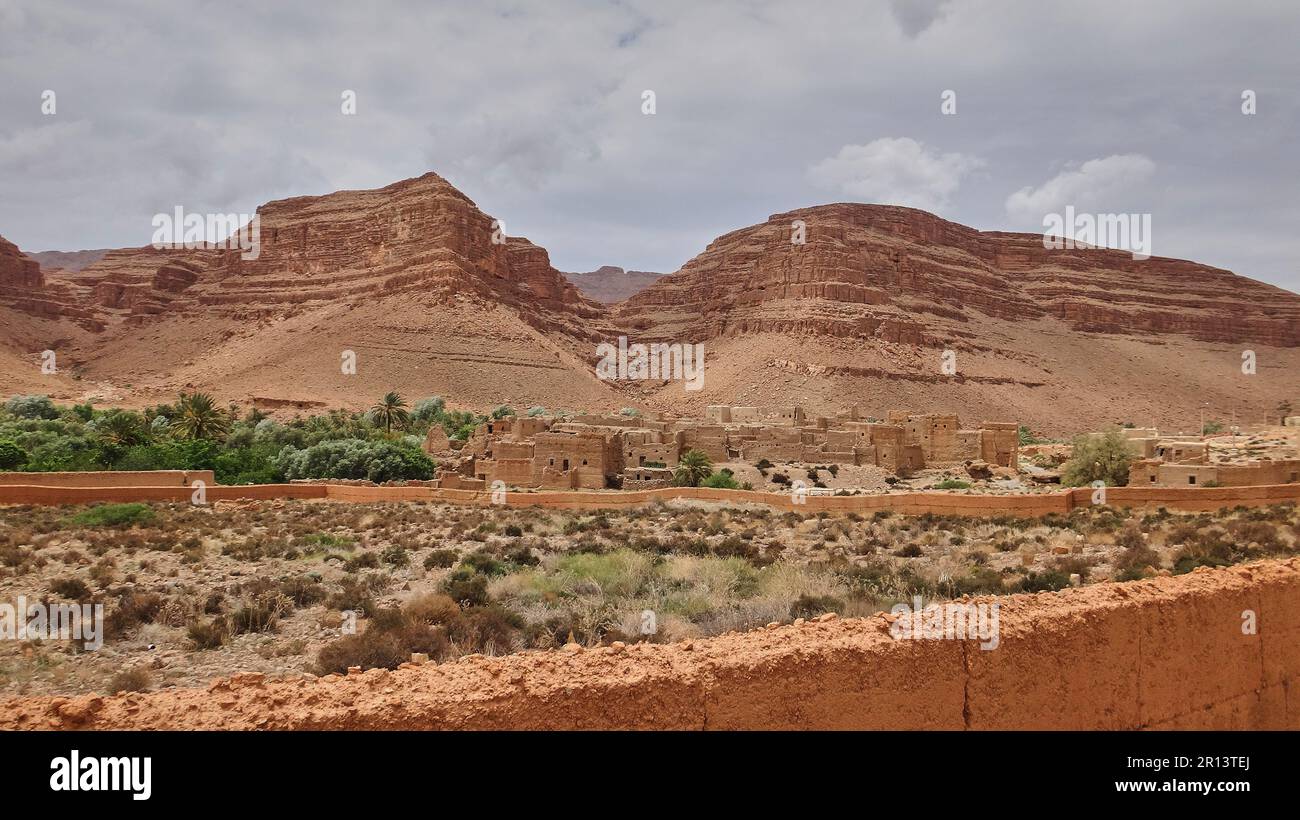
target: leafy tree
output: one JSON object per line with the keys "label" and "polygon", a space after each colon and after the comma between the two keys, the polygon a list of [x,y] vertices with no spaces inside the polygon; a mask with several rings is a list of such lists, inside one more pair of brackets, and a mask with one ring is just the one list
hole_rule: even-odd
{"label": "leafy tree", "polygon": [[515,411],[507,405],[502,405],[495,408],[492,412],[491,416],[495,421],[506,417],[515,415]]}
{"label": "leafy tree", "polygon": [[1110,486],[1122,486],[1127,484],[1132,453],[1124,436],[1117,428],[1099,434],[1078,436],[1074,439],[1072,457],[1062,467],[1061,482],[1067,486],[1085,486],[1099,480]]}
{"label": "leafy tree", "polygon": [[48,396],[30,395],[16,395],[9,399],[5,406],[7,411],[16,417],[31,419],[59,419],[59,412]]}
{"label": "leafy tree", "polygon": [[426,480],[433,477],[434,464],[423,452],[386,441],[370,441],[359,439],[324,441],[302,450],[286,445],[274,459],[274,467],[288,480],[307,478],[337,478],[366,479],[377,483],[392,480]]}
{"label": "leafy tree", "polygon": [[445,411],[445,400],[437,395],[420,400],[416,403],[410,417],[415,422],[432,422],[441,418]]}
{"label": "leafy tree", "polygon": [[713,473],[712,464],[708,455],[702,451],[692,448],[682,455],[674,472],[674,483],[679,486],[685,486],[696,487]]}
{"label": "leafy tree", "polygon": [[0,439],[0,470],[17,470],[27,462],[27,454],[17,443],[10,439]]}
{"label": "leafy tree", "polygon": [[226,435],[230,427],[230,419],[224,412],[217,408],[211,395],[201,393],[182,394],[176,408],[177,412],[169,427],[178,438],[191,440],[204,439],[220,439]]}
{"label": "leafy tree", "polygon": [[391,434],[393,424],[403,428],[409,421],[410,416],[406,408],[406,403],[397,392],[390,391],[375,405],[371,409],[370,413],[375,422],[384,426],[386,433]]}

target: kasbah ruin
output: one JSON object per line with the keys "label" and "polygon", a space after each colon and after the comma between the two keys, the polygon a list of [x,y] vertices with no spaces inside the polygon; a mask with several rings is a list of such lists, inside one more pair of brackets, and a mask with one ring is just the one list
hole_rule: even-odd
{"label": "kasbah ruin", "polygon": [[[856,404],[832,417],[808,415],[800,406],[712,406],[703,418],[676,417],[665,413],[506,417],[481,423],[465,443],[448,439],[441,427],[430,428],[423,450],[444,462],[434,487],[475,490],[506,487],[577,490],[640,490],[671,486],[677,463],[688,450],[702,451],[715,464],[749,462],[875,466],[901,477],[931,467],[960,467],[973,478],[1014,477],[1022,470],[1017,422],[985,421],[965,429],[957,414],[890,412],[884,421],[863,416]],[[1260,457],[1244,458],[1234,449],[1214,448],[1204,436],[1161,436],[1156,428],[1127,428],[1122,431],[1133,455],[1128,486],[1249,486],[1300,482],[1300,460],[1292,447],[1274,448]],[[1287,427],[1300,426],[1300,417],[1287,417]],[[1048,483],[1057,477],[1048,471],[1041,480]]]}

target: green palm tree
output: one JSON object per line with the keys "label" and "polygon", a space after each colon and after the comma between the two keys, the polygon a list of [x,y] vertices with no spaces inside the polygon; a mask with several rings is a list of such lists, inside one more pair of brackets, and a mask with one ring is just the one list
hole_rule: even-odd
{"label": "green palm tree", "polygon": [[371,410],[371,415],[376,422],[384,425],[386,433],[391,434],[393,424],[403,428],[409,420],[409,414],[406,409],[406,402],[395,392],[388,392]]}
{"label": "green palm tree", "polygon": [[178,437],[185,439],[211,439],[223,437],[229,430],[230,420],[227,415],[217,408],[211,395],[200,393],[194,394],[182,394],[176,408],[177,414],[171,424],[171,428]]}
{"label": "green palm tree", "polygon": [[97,436],[102,443],[109,446],[125,448],[144,443],[148,437],[148,431],[141,417],[130,411],[114,410],[100,419],[96,425]]}
{"label": "green palm tree", "polygon": [[706,478],[712,474],[712,464],[708,455],[702,451],[693,448],[682,455],[674,472],[674,483],[680,486],[696,487]]}

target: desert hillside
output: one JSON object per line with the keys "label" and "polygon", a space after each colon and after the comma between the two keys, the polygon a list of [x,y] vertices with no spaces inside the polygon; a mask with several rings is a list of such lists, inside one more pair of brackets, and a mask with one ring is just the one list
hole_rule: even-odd
{"label": "desert hillside", "polygon": [[[1192,431],[1206,402],[1206,417],[1259,421],[1295,389],[1287,377],[1300,362],[1300,296],[1220,269],[1172,259],[1133,260],[1126,252],[1098,249],[1046,250],[1039,235],[980,232],[911,208],[837,203],[774,215],[767,222],[724,235],[679,270],[614,308],[615,321],[638,339],[705,342],[708,366],[704,390],[686,394],[676,384],[648,387],[642,399],[653,404],[679,399],[694,409],[715,403],[796,403],[830,408],[855,401],[882,413],[888,407],[928,407],[972,417],[1022,420],[1048,431],[1076,430],[1124,420]],[[1255,351],[1257,374],[1242,374],[1242,352]],[[942,372],[944,350],[955,353],[956,375]],[[805,243],[790,242],[795,220],[805,224]]]}
{"label": "desert hillside", "polygon": [[[547,251],[523,238],[494,235],[494,220],[442,178],[432,173],[376,189],[273,201],[259,208],[261,249],[256,259],[243,259],[239,250],[134,248],[65,256],[62,268],[46,269],[9,242],[0,243],[0,393],[45,392],[57,398],[143,405],[192,388],[267,408],[360,407],[392,388],[411,398],[437,393],[479,410],[498,404],[601,411],[631,405],[690,413],[714,403],[795,403],[826,412],[854,403],[882,417],[891,407],[957,411],[965,418],[1020,420],[1045,433],[1063,433],[1121,421],[1192,431],[1201,417],[1260,422],[1295,388],[1285,377],[1300,365],[1300,296],[1212,267],[1162,257],[1139,261],[1112,249],[1045,250],[1038,235],[979,232],[922,211],[892,206],[836,204],[791,211],[720,237],[674,274],[660,275],[610,269],[567,275],[552,268]],[[676,381],[607,383],[594,378],[596,345],[622,334],[634,341],[704,343],[706,351],[704,390],[689,393]],[[40,351],[57,351],[60,373],[40,374]],[[1244,350],[1255,351],[1257,373],[1240,371]],[[791,224],[805,223],[805,243],[791,243]],[[341,372],[346,351],[356,353],[356,374]],[[955,354],[956,374],[941,370],[945,350]]]}

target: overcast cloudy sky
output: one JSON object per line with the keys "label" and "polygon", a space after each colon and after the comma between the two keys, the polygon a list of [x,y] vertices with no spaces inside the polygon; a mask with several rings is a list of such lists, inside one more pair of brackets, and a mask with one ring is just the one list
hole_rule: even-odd
{"label": "overcast cloudy sky", "polygon": [[[581,271],[609,263],[635,269],[673,271],[718,235],[797,207],[844,200],[914,205],[980,229],[1041,230],[1044,214],[1064,209],[1151,213],[1154,254],[1194,259],[1300,291],[1300,4],[1292,0],[1087,0],[850,0],[846,2],[484,2],[464,3],[68,2],[0,0],[0,234],[27,250],[136,246],[150,242],[152,215],[181,206],[197,212],[249,212],[269,199],[379,186],[434,169],[516,233],[547,247],[557,268]],[[340,113],[343,90],[357,93],[356,116]],[[956,114],[941,113],[943,91],[955,91]],[[1245,89],[1256,92],[1256,114],[1241,113]],[[656,113],[642,114],[644,90],[654,90]],[[41,113],[45,90],[55,91],[55,114]]]}

